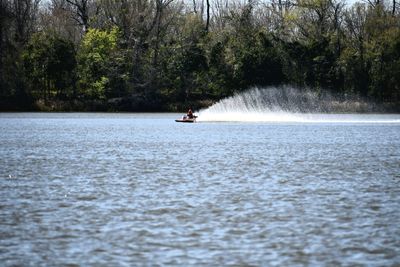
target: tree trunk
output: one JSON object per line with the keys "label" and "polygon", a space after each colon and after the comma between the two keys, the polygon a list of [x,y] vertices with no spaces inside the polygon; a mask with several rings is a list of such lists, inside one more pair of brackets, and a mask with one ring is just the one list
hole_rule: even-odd
{"label": "tree trunk", "polygon": [[392,12],[392,16],[396,15],[395,14],[396,8],[396,0],[393,0]]}
{"label": "tree trunk", "polygon": [[89,15],[88,4],[88,0],[66,0],[70,5],[76,9],[76,13],[74,19],[76,21],[83,27],[83,32],[87,32],[89,28]]}
{"label": "tree trunk", "polygon": [[196,0],[193,0],[193,10],[196,15],[197,13],[197,9]]}
{"label": "tree trunk", "polygon": [[152,83],[157,80],[158,74],[156,70],[157,69],[159,52],[160,44],[161,40],[160,39],[161,27],[161,23],[163,11],[163,4],[161,1],[157,1],[157,8],[156,13],[157,11],[156,18],[156,32],[154,49],[153,64],[153,72],[154,72],[152,76],[153,76]]}
{"label": "tree trunk", "polygon": [[207,33],[209,30],[210,14],[210,5],[209,0],[206,0],[207,8],[207,16],[206,25],[206,29],[205,29]]}

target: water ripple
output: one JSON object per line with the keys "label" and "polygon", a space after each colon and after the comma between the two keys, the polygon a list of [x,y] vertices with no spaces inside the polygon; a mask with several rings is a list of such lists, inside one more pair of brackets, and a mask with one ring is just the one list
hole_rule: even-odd
{"label": "water ripple", "polygon": [[3,266],[100,266],[108,265],[145,266],[163,265],[184,266],[306,266],[312,265],[343,266],[363,265],[372,266],[394,266],[400,263],[400,228],[396,225],[400,218],[400,181],[399,177],[400,155],[400,127],[395,124],[307,124],[203,123],[185,125],[174,123],[175,114],[5,114],[0,119],[0,257]]}

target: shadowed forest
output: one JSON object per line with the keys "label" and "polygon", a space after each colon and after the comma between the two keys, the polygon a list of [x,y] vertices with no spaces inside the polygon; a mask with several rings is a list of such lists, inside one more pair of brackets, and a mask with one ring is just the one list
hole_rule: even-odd
{"label": "shadowed forest", "polygon": [[326,91],[345,97],[349,94],[384,105],[387,111],[400,111],[400,0],[369,0],[352,3],[336,0],[150,0],[0,0],[0,110],[90,111],[181,111],[190,106],[197,108],[207,106],[220,99],[255,86],[269,86],[290,85],[302,88],[312,88],[316,93]]}

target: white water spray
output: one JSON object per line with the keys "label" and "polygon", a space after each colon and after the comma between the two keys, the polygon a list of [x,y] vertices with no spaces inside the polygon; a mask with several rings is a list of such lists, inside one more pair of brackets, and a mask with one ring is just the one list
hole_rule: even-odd
{"label": "white water spray", "polygon": [[400,123],[400,115],[361,114],[353,114],[359,112],[370,112],[376,108],[373,104],[354,99],[350,100],[342,99],[338,98],[326,93],[322,95],[316,93],[309,90],[301,90],[291,87],[271,87],[263,89],[254,88],[242,93],[223,99],[210,107],[199,111],[198,121],[221,122],[294,122],[329,123],[333,122],[342,123]]}

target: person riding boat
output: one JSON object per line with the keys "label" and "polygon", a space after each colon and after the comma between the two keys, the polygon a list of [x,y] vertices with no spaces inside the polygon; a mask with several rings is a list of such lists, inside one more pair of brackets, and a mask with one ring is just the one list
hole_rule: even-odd
{"label": "person riding boat", "polygon": [[194,118],[194,115],[191,108],[189,108],[189,109],[186,116],[187,118],[192,119]]}

